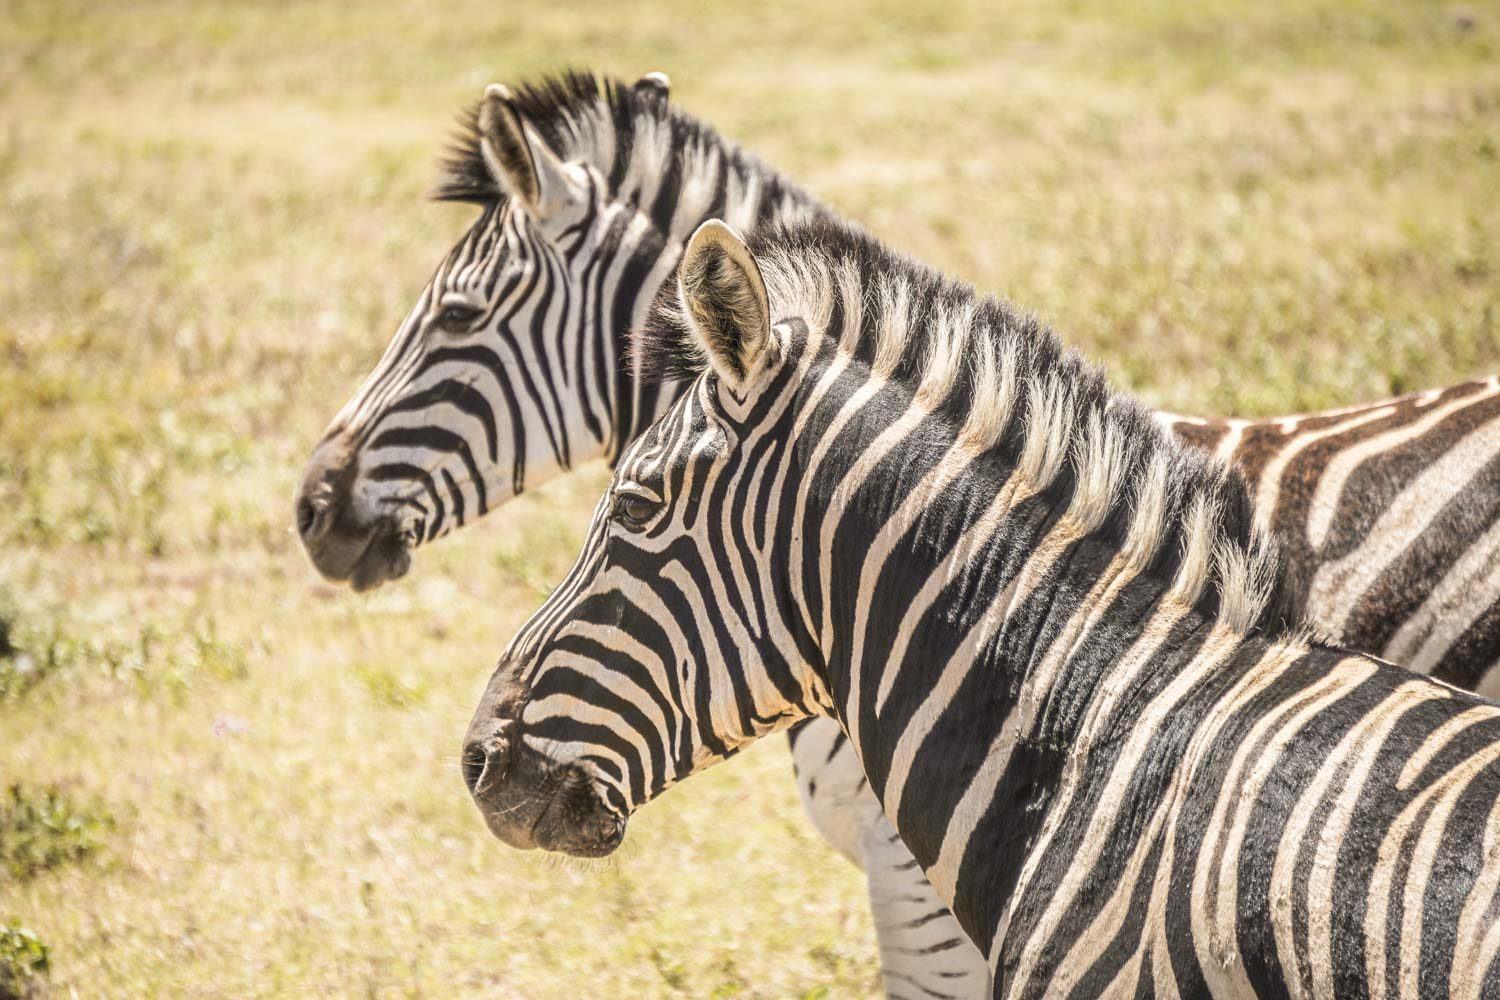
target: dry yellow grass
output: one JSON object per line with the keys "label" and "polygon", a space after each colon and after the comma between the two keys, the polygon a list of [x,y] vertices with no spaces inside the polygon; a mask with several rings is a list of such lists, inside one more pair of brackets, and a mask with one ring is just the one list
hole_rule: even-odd
{"label": "dry yellow grass", "polygon": [[604,472],[592,468],[423,553],[407,581],[362,599],[316,582],[288,530],[290,490],[310,443],[372,362],[467,215],[420,201],[452,112],[487,83],[575,63],[627,75],[668,70],[678,99],[901,247],[1037,310],[1153,403],[1191,412],[1268,413],[1351,402],[1500,369],[1500,7],[1492,3],[1142,3],[834,3],[772,13],[757,5],[532,3],[88,4],[25,0],[0,7],[0,604],[27,662],[54,664],[41,682],[0,701],[0,786],[58,787],[104,803],[115,818],[96,853],[23,880],[0,873],[0,921],[19,919],[51,947],[55,988],[80,995],[790,996],[867,994],[878,984],[859,877],[822,847],[801,818],[779,740],[694,781],[638,815],[621,857],[596,866],[566,865],[508,851],[485,834],[456,776],[456,750],[474,700],[504,639],[569,563]]}

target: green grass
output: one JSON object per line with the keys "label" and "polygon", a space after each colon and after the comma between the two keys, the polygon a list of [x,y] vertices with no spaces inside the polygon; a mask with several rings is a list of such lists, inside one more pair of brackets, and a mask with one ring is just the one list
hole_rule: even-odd
{"label": "green grass", "polygon": [[13,922],[8,924],[0,924],[0,996],[25,1000],[30,997],[43,995],[50,967],[49,949],[32,930]]}
{"label": "green grass", "polygon": [[79,861],[98,850],[114,823],[112,815],[98,802],[83,801],[59,788],[34,789],[13,784],[0,800],[0,872],[13,880],[22,880],[67,863]]}
{"label": "green grass", "polygon": [[95,4],[18,0],[0,13],[0,583],[0,785],[117,817],[94,831],[90,856],[0,878],[0,913],[47,943],[54,990],[82,995],[600,995],[790,997],[868,995],[879,985],[860,877],[821,846],[801,816],[779,741],[700,777],[639,814],[618,858],[586,866],[511,852],[487,835],[461,789],[456,753],[468,717],[502,643],[568,566],[605,473],[597,467],[526,497],[486,524],[421,554],[409,579],[363,599],[317,582],[290,532],[289,497],[311,442],[371,365],[468,213],[420,200],[454,111],[489,82],[579,63],[627,75],[666,69],[679,99],[899,246],[1036,310],[1150,402],[1182,411],[1263,414],[1341,405],[1500,369],[1500,5],[1309,0],[1302,3],[847,3],[769,14],[755,5],[647,4],[623,19],[616,4],[375,3]]}

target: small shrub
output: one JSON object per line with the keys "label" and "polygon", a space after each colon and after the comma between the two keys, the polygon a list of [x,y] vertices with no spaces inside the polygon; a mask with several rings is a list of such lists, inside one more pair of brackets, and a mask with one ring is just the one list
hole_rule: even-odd
{"label": "small shrub", "polygon": [[0,924],[0,1000],[30,1000],[46,995],[46,978],[50,972],[49,949],[34,932],[13,921],[7,924]]}
{"label": "small shrub", "polygon": [[78,799],[54,786],[32,792],[17,784],[11,786],[0,804],[0,869],[19,879],[85,857],[102,845],[106,831],[113,827],[113,818],[101,802],[93,799]]}

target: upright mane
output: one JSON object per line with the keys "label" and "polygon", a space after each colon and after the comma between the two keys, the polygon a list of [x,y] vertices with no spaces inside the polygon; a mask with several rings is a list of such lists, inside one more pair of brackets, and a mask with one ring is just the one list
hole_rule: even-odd
{"label": "upright mane", "polygon": [[[714,171],[712,188],[723,196],[722,171],[731,171],[730,183],[749,178],[768,194],[762,204],[769,206],[791,200],[815,206],[814,199],[706,123],[686,113],[669,101],[663,89],[634,85],[590,71],[575,69],[512,86],[512,103],[525,121],[562,160],[587,160],[606,176],[610,196],[623,197],[633,192],[678,191],[680,185],[704,170]],[[430,194],[434,200],[492,205],[508,198],[486,167],[480,149],[478,102],[460,112],[457,129],[440,161],[440,175]],[[672,205],[647,206],[670,219]]]}
{"label": "upright mane", "polygon": [[[1207,454],[1176,441],[1135,398],[1112,389],[1102,371],[1059,340],[1040,320],[993,295],[986,295],[882,244],[860,228],[822,217],[805,223],[762,228],[747,239],[766,283],[774,322],[795,316],[806,320],[812,336],[835,340],[835,348],[869,367],[875,376],[910,387],[915,403],[950,424],[957,443],[976,454],[1000,457],[1037,492],[1050,491],[1088,531],[1112,541],[1136,571],[1170,580],[1172,596],[1202,608],[1236,632],[1306,629],[1291,617],[1289,586],[1273,541],[1255,526],[1249,492],[1239,473]],[[691,378],[708,366],[682,313],[675,281],[665,284],[635,341],[633,364],[644,379]]]}

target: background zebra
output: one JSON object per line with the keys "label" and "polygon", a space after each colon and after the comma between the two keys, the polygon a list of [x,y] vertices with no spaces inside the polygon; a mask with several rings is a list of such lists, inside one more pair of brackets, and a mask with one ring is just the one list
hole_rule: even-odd
{"label": "background zebra", "polygon": [[1294,601],[1322,633],[1340,642],[1491,696],[1500,659],[1500,378],[1493,377],[1333,412],[1263,420],[1206,420],[1162,414],[1163,423],[1186,441],[1205,447],[1237,466],[1249,480],[1258,523],[1277,538],[1286,561]]}
{"label": "background zebra", "polygon": [[693,118],[667,109],[667,78],[651,73],[632,86],[575,72],[514,90],[495,84],[465,120],[434,197],[477,204],[481,215],[439,266],[374,370],[331,423],[310,461],[296,502],[298,530],[315,565],[325,576],[365,590],[406,572],[411,549],[472,521],[500,503],[582,460],[613,457],[675,397],[677,389],[643,385],[621,363],[627,335],[675,264],[684,240],[702,220],[716,216],[747,227],[769,218],[790,219],[822,211],[809,196]]}
{"label": "background zebra", "polygon": [[1500,829],[1500,709],[1469,694],[1286,630],[1287,578],[1253,522],[1242,481],[1159,431],[1149,417],[1031,321],[888,252],[864,235],[825,222],[759,238],[754,255],[722,224],[705,224],[685,252],[678,289],[662,293],[653,326],[659,357],[647,369],[707,372],[622,459],[574,570],[506,650],[470,726],[468,783],[493,833],[509,843],[597,856],[616,848],[632,809],[758,737],[816,713],[840,719],[889,817],[996,973],[996,995],[1500,995],[1500,923],[1494,916],[1500,869],[1488,848]]}
{"label": "background zebra", "polygon": [[[412,547],[476,519],[525,487],[579,462],[612,454],[678,393],[681,384],[645,385],[619,364],[627,334],[670,269],[684,238],[710,209],[740,221],[822,212],[801,190],[666,103],[666,78],[653,73],[631,87],[578,75],[495,93],[469,119],[437,195],[479,202],[481,218],[441,265],[377,368],[333,423],[309,465],[298,513],[308,550],[324,573],[367,587],[405,571]],[[1408,536],[1403,523],[1361,517],[1390,508],[1394,489],[1441,459],[1464,431],[1473,439],[1493,416],[1493,392],[1461,388],[1369,408],[1379,419],[1341,420],[1343,414],[1249,422],[1171,419],[1189,439],[1235,442],[1227,457],[1250,463],[1269,436],[1297,455],[1267,482],[1305,483],[1353,452],[1361,464],[1332,495],[1348,508],[1334,516],[1340,538],[1356,527],[1375,543],[1414,544],[1424,559],[1444,565],[1468,547],[1470,563],[1491,559],[1495,540],[1473,528]],[[888,989],[936,989],[954,996],[981,988],[978,958],[955,929],[865,787],[864,771],[833,722],[811,722],[792,746],[803,800],[821,833],[867,872]],[[1353,647],[1382,650],[1359,630],[1362,621],[1386,625],[1390,615],[1356,615],[1341,629],[1334,620],[1349,607],[1312,601],[1308,615]],[[1447,474],[1444,493],[1425,482],[1407,516],[1428,521],[1462,489],[1495,491],[1493,469],[1470,485]],[[1302,548],[1299,517],[1284,514],[1288,500],[1310,492],[1286,487],[1273,527],[1298,566],[1312,566],[1332,547]],[[1476,669],[1494,659],[1471,644],[1456,661]],[[542,203],[545,175],[554,177],[553,197],[540,220],[524,207]],[[586,195],[588,209],[573,210],[557,189]],[[494,135],[486,161],[480,136]]]}

